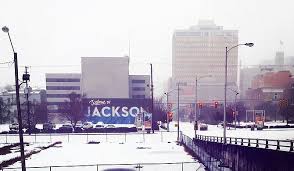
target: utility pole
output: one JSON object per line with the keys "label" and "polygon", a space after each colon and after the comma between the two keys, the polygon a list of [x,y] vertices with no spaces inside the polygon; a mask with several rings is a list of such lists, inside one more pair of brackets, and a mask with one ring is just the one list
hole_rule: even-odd
{"label": "utility pole", "polygon": [[178,97],[177,112],[177,121],[178,119],[177,124],[177,140],[179,143],[180,139],[179,135],[180,137],[179,132],[180,128],[178,127],[180,127],[179,122],[180,116],[179,118],[180,112],[179,108],[180,110],[180,104],[179,106],[180,100],[180,96],[179,98],[180,92],[179,94],[180,88],[179,87],[180,83],[179,82],[177,86],[178,86],[177,90],[178,88]]}
{"label": "utility pole", "polygon": [[225,77],[224,92],[224,109],[223,124],[223,130],[224,128],[223,135],[223,144],[224,144],[228,143],[226,141],[226,102],[227,98],[226,100],[227,96],[226,97],[227,93],[227,57],[228,51],[226,46],[226,50],[225,63]]}
{"label": "utility pole", "polygon": [[28,75],[28,70],[27,72],[28,67],[26,65],[25,70],[25,74],[23,76],[23,81],[24,79],[26,84],[26,93],[27,109],[27,119],[28,127],[29,135],[31,135],[31,131],[30,116],[30,111],[29,96],[29,90],[28,81],[30,80],[26,80],[24,78],[25,77]]}
{"label": "utility pole", "polygon": [[168,108],[167,117],[167,132],[169,132],[169,112],[171,112],[169,109],[169,103],[168,102],[169,98],[169,94],[167,93],[166,92],[167,100],[167,110]]}
{"label": "utility pole", "polygon": [[153,72],[152,63],[150,64],[151,70],[151,97],[152,101],[151,108],[152,115],[151,119],[151,123],[152,133],[154,133],[154,122],[153,124],[154,120],[154,105],[153,107],[154,103],[153,88],[154,88],[153,83]]}
{"label": "utility pole", "polygon": [[198,123],[197,112],[197,96],[198,94],[197,93],[198,79],[196,74],[195,88],[195,121],[194,125],[195,123],[194,128],[195,132],[195,136],[194,136],[196,140],[196,135],[197,137],[196,132],[198,126],[197,121]]}
{"label": "utility pole", "polygon": [[235,96],[235,117],[234,115],[235,119],[234,117],[235,121],[235,129],[236,129],[237,115],[238,114],[237,107],[237,95],[240,93],[236,92],[234,93],[236,93]]}
{"label": "utility pole", "polygon": [[21,111],[20,104],[19,90],[18,73],[18,67],[17,52],[15,52],[12,42],[9,32],[9,28],[5,26],[2,29],[3,32],[7,33],[11,44],[14,55],[14,59],[15,77],[15,81],[16,95],[16,99],[17,111],[18,117],[19,131],[20,149],[21,157],[21,161],[22,171],[26,171],[25,161],[24,148],[23,136],[22,123]]}

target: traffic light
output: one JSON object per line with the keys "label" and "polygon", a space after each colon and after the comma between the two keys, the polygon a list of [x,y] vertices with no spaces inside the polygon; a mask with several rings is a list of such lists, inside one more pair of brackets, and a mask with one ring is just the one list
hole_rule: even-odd
{"label": "traffic light", "polygon": [[218,102],[214,102],[214,107],[217,108],[218,108]]}
{"label": "traffic light", "polygon": [[171,121],[173,120],[173,113],[171,112],[166,113],[168,114],[168,118],[170,122]]}
{"label": "traffic light", "polygon": [[200,109],[204,108],[203,107],[203,104],[202,103],[198,103],[199,110]]}

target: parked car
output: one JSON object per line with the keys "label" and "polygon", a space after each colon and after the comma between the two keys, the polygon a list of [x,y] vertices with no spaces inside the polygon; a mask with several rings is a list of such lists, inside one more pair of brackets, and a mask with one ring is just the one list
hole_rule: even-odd
{"label": "parked car", "polygon": [[104,124],[103,123],[101,124],[100,122],[98,125],[97,123],[93,129],[94,129],[94,132],[103,132],[104,130]]}
{"label": "parked car", "polygon": [[105,131],[108,132],[116,132],[117,130],[116,126],[111,124],[110,124],[106,126],[105,127]]}
{"label": "parked car", "polygon": [[46,122],[48,123],[44,123],[43,126],[43,132],[54,132],[55,124],[54,124],[50,122]]}
{"label": "parked car", "polygon": [[200,124],[200,130],[203,131],[208,130],[208,125],[206,124],[202,124],[204,123]]}
{"label": "parked car", "polygon": [[94,128],[93,127],[93,123],[91,122],[86,122],[83,124],[83,129],[85,130]]}
{"label": "parked car", "polygon": [[75,126],[74,131],[78,133],[78,132],[82,132],[83,130],[83,125],[81,121],[78,121]]}
{"label": "parked car", "polygon": [[72,133],[74,130],[73,126],[71,125],[73,124],[66,123],[62,125],[57,131],[57,132],[62,133]]}
{"label": "parked car", "polygon": [[12,130],[18,130],[19,128],[19,127],[18,123],[13,123],[9,125],[9,129]]}

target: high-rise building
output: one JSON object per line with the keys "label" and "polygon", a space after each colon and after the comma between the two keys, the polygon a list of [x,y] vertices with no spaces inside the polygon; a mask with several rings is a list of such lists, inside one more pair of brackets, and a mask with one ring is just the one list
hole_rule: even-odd
{"label": "high-rise building", "polygon": [[[218,26],[212,21],[203,21],[199,21],[198,25],[190,27],[189,29],[180,30],[176,30],[173,35],[172,56],[172,81],[169,88],[175,88],[178,82],[185,82],[187,86],[181,86],[180,99],[182,103],[195,103],[195,82],[196,76],[201,77],[207,75],[211,75],[211,78],[204,78],[198,81],[198,100],[206,102],[221,101],[224,99],[224,89],[225,67],[225,47],[229,48],[238,44],[238,30],[224,30],[222,26]],[[238,59],[238,48],[233,48],[228,54],[228,87],[237,90]],[[233,93],[228,90],[228,98],[233,97]]]}
{"label": "high-rise building", "polygon": [[282,71],[284,68],[284,52],[282,51],[277,51],[276,54],[275,59],[275,63],[277,71]]}

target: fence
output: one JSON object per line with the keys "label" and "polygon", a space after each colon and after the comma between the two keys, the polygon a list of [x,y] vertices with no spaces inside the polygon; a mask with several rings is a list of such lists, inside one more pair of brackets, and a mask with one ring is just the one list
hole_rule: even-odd
{"label": "fence", "polygon": [[[245,146],[249,146],[261,148],[272,149],[287,151],[293,152],[293,140],[280,140],[266,139],[262,139],[244,138],[239,138],[227,137],[226,139],[226,143],[228,144],[232,144]],[[212,136],[196,135],[196,139],[205,141],[212,142],[223,143],[223,137]]]}
{"label": "fence", "polygon": [[[261,139],[235,138],[227,137],[227,144],[223,144],[221,137],[205,136],[198,136],[193,140],[189,137],[182,134],[181,136],[181,140],[184,145],[194,152],[194,153],[206,167],[210,170],[231,170],[235,171],[242,170],[252,170],[261,171],[265,170],[269,171],[282,170],[293,170],[292,165],[293,160],[294,162],[294,155],[291,149],[291,141],[282,141]],[[278,150],[281,148],[286,148],[289,150],[287,151]],[[281,143],[290,143],[290,145],[281,145]],[[259,148],[264,145],[267,148]],[[209,161],[213,161],[213,163],[209,163]],[[269,143],[271,142],[278,142],[276,143]],[[269,147],[274,147],[272,149]]]}
{"label": "fence", "polygon": [[219,171],[225,169],[220,167],[218,166],[221,165],[222,162],[219,160],[215,158],[214,158],[210,155],[202,148],[194,143],[194,141],[189,137],[181,133],[180,136],[181,143],[191,151],[189,152],[192,152],[208,170],[213,171]]}
{"label": "fence", "polygon": [[[124,171],[154,171],[158,170],[181,171],[193,171],[201,169],[201,165],[197,162],[176,162],[172,163],[145,163],[123,164],[103,164],[81,165],[63,165],[53,166],[31,167],[26,167],[27,171],[63,171],[70,170],[72,171],[79,170],[83,169],[83,171],[119,171],[117,170]],[[12,168],[4,168],[0,171],[20,171],[21,169],[20,167],[16,167]]]}
{"label": "fence", "polygon": [[[145,132],[119,133],[57,133],[37,134],[33,134],[29,135],[24,133],[24,142],[31,143],[43,143],[60,141],[63,142],[76,142],[80,143],[99,142],[119,142],[123,143],[130,142],[167,142],[171,142],[175,141],[177,135],[177,131],[168,131],[170,132],[162,131],[157,131],[153,134],[146,134]],[[18,134],[0,134],[0,143],[5,144],[18,143],[19,139]]]}

